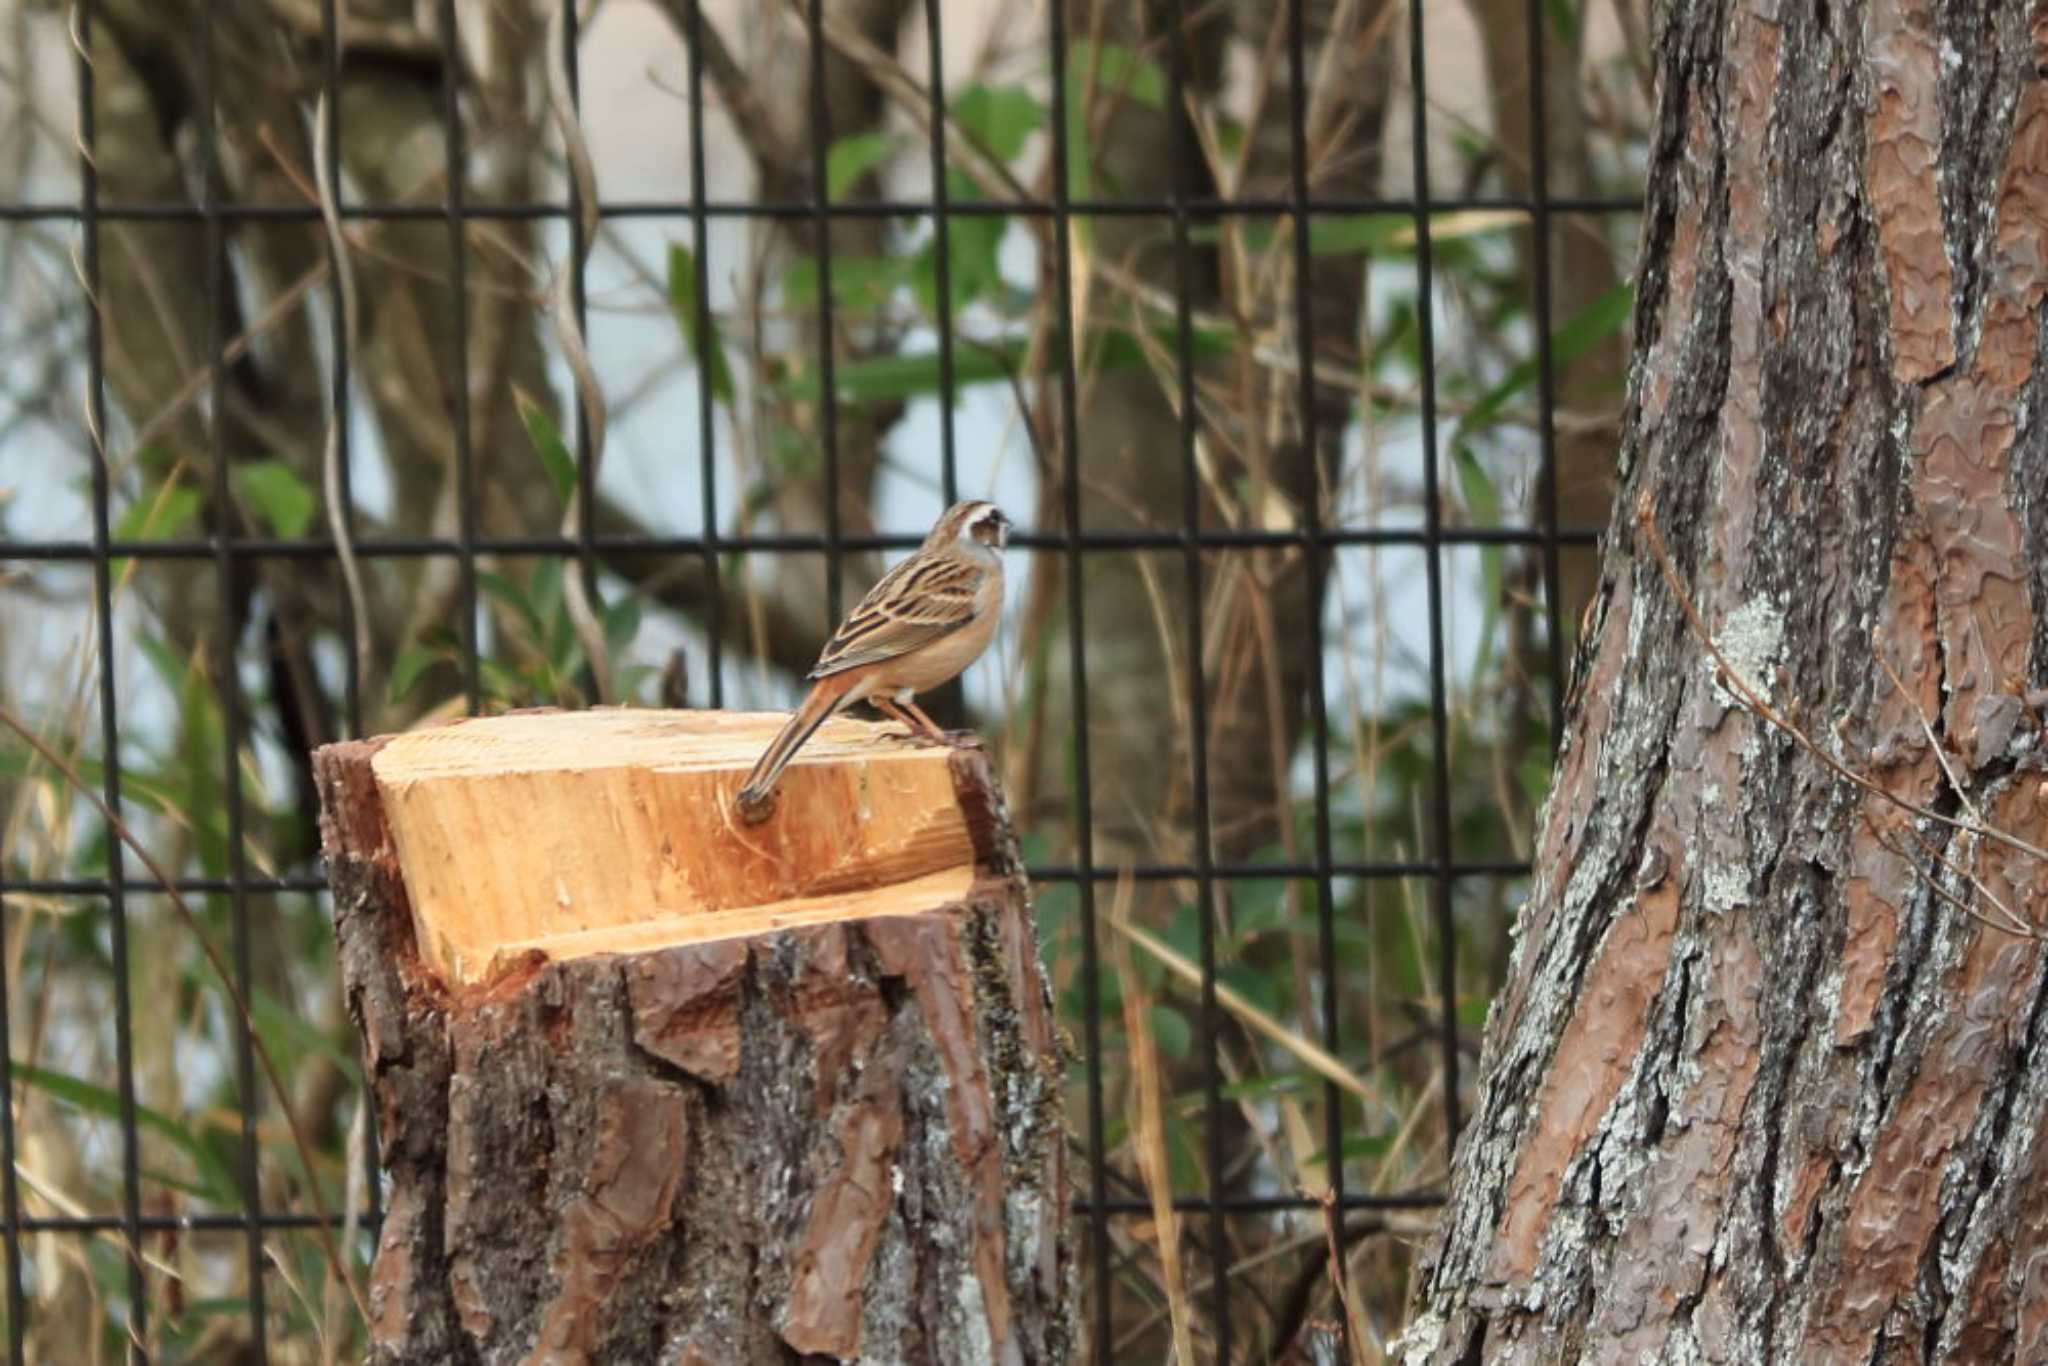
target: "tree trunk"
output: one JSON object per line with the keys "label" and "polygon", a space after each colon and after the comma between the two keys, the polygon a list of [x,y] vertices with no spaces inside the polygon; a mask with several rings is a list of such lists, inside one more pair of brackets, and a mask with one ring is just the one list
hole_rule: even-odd
{"label": "tree trunk", "polygon": [[[2039,6],[1980,7],[1915,0],[1807,7],[1672,0],[1654,38],[1659,94],[1618,508],[1507,987],[1493,1009],[1477,1106],[1458,1152],[1448,1210],[1422,1270],[1405,1361],[2037,1361],[2048,1359],[2048,1288],[2031,1272],[2048,1228],[2048,1060],[2042,1052],[2043,950],[2031,923],[2048,894],[2039,713],[2048,676],[2048,453],[2043,452],[2043,294],[2048,291],[2048,14]],[[2010,832],[2035,851],[1903,810],[1896,801]],[[1683,593],[1718,644],[1712,655],[1688,620]],[[1784,723],[1742,701],[1746,684]],[[1868,780],[1846,781],[1815,750]]]}
{"label": "tree trunk", "polygon": [[[373,1083],[390,1193],[371,1289],[374,1362],[1064,1362],[1070,1353],[1074,1292],[1057,1046],[1021,870],[991,767],[980,750],[907,747],[864,723],[832,722],[787,773],[777,811],[755,828],[730,820],[732,790],[780,718],[615,711],[511,716],[322,749],[317,762],[343,972]],[[496,933],[505,952],[478,951]]]}

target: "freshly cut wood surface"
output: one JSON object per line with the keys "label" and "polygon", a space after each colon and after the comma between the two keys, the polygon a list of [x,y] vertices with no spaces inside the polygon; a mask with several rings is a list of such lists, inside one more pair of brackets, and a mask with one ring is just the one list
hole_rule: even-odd
{"label": "freshly cut wood surface", "polygon": [[750,766],[786,719],[781,713],[601,710],[512,714],[464,721],[392,737],[378,748],[371,765],[409,896],[422,955],[431,968],[453,984],[480,982],[534,949],[554,958],[623,951],[929,906],[960,898],[971,878],[975,848],[955,796],[947,749],[906,740],[898,726],[838,718],[825,724],[784,774],[774,812],[758,825],[740,821],[733,800]]}
{"label": "freshly cut wood surface", "polygon": [[[679,1366],[786,1366],[799,1361],[1059,1366],[1077,1356],[1078,1267],[1062,1106],[1066,1067],[1019,854],[992,762],[978,746],[911,747],[880,726],[837,724],[789,772],[774,814],[754,827],[730,819],[732,792],[780,717],[622,712],[512,716],[323,747],[313,757],[342,981],[373,1098],[386,1197],[369,1297],[370,1366],[675,1363]],[[452,979],[430,952],[482,976]]]}

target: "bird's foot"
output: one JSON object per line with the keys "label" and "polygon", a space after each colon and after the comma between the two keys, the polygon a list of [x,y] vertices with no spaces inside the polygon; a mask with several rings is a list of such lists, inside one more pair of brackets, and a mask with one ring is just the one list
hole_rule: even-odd
{"label": "bird's foot", "polygon": [[757,792],[743,787],[736,795],[735,807],[743,823],[749,826],[760,824],[772,813],[776,805],[777,791],[771,788],[764,792]]}

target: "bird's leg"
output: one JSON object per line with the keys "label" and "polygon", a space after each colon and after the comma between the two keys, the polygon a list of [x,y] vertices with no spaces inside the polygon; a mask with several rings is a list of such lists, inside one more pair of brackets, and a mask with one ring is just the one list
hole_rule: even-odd
{"label": "bird's leg", "polygon": [[887,718],[903,725],[913,738],[919,734],[919,727],[895,703],[884,697],[878,695],[869,697],[868,701]]}
{"label": "bird's leg", "polygon": [[951,744],[950,739],[946,732],[934,722],[911,700],[907,699],[900,705],[918,722],[929,737],[943,744]]}

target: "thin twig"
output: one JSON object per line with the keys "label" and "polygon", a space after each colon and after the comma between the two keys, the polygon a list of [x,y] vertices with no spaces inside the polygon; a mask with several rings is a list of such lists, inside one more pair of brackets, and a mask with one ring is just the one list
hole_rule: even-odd
{"label": "thin twig", "polygon": [[[823,20],[823,33],[829,44],[862,70],[873,83],[929,133],[935,112],[944,119],[949,143],[971,154],[957,158],[953,167],[965,173],[991,200],[1016,202],[1030,199],[1030,194],[1005,163],[987,148],[975,131],[962,125],[950,111],[935,111],[935,102],[928,87],[913,77],[893,56],[875,44],[853,23],[835,16],[828,7]],[[785,13],[801,24],[806,19],[793,0],[785,0]]]}
{"label": "thin twig", "polygon": [[1327,1273],[1344,1319],[1344,1337],[1354,1366],[1362,1366],[1365,1360],[1364,1328],[1351,1295],[1344,1271],[1345,1258],[1341,1211],[1337,1207],[1334,1187],[1326,1187],[1321,1195],[1319,1203],[1326,1236],[1327,1260]]}
{"label": "thin twig", "polygon": [[[1152,1211],[1155,1235],[1169,1308],[1174,1362],[1181,1366],[1198,1366],[1193,1347],[1191,1303],[1181,1258],[1179,1221],[1173,1204],[1172,1171],[1166,1148],[1158,1057],[1149,1019],[1151,999],[1135,969],[1128,941],[1120,938],[1114,944],[1126,1028],[1131,1078],[1136,1093],[1131,1138]],[[1112,917],[1121,923],[1129,916],[1133,887],[1128,867],[1119,876]]]}
{"label": "thin twig", "polygon": [[1873,642],[1873,654],[1887,678],[1903,700],[1911,706],[1942,773],[1964,809],[1973,820],[1983,823],[1983,815],[1953,769],[1945,749],[1934,731],[1931,720],[1919,703],[1909,692],[1887,659],[1880,640]]}
{"label": "thin twig", "polygon": [[[1370,1104],[1380,1099],[1369,1086],[1339,1059],[1312,1041],[1289,1029],[1233,988],[1219,981],[1215,986],[1216,1001],[1241,1019],[1251,1028],[1294,1055],[1309,1068]],[[1148,931],[1112,915],[1110,924],[1185,981],[1198,984],[1202,975],[1195,964]]]}
{"label": "thin twig", "polygon": [[1722,683],[1739,697],[1751,712],[1786,734],[1839,778],[1915,816],[1993,840],[2028,856],[2048,862],[2048,851],[1995,827],[1973,820],[1951,817],[1899,797],[1866,776],[1855,772],[1816,745],[1801,728],[1772,708],[1724,655],[1707,629],[1670,560],[1658,528],[1647,491],[1638,501],[1636,521],[1656,562],[1693,633],[1718,666]]}
{"label": "thin twig", "polygon": [[[547,98],[551,114],[562,137],[581,213],[580,254],[574,256],[557,271],[550,315],[572,373],[585,418],[588,441],[588,483],[594,488],[606,432],[606,405],[574,306],[575,282],[597,237],[598,199],[596,180],[587,142],[570,95],[567,65],[574,55],[568,51],[564,7],[552,10],[546,41]],[[564,601],[591,670],[600,703],[615,700],[611,662],[607,654],[604,632],[593,609],[584,574],[564,574]],[[574,537],[585,514],[581,481],[568,499],[560,531],[564,537]]]}
{"label": "thin twig", "polygon": [[[343,395],[334,392],[323,444],[322,483],[330,534],[336,547],[354,624],[354,642],[358,671],[369,669],[371,658],[370,616],[341,481],[341,435],[348,416],[343,407]],[[313,111],[313,154],[316,189],[339,290],[344,357],[354,355],[357,337],[358,307],[354,273],[338,210],[338,201],[329,166],[328,95],[323,91]]]}
{"label": "thin twig", "polygon": [[2003,922],[1989,918],[1941,885],[1938,879],[1915,863],[1910,853],[1891,839],[1872,822],[1867,822],[1878,844],[1905,862],[1925,881],[1930,891],[1965,915],[1988,928],[2023,939],[2038,940],[2042,938],[2040,931],[2029,925],[1975,876],[1957,867],[1917,835],[1911,836],[1933,863],[1953,874],[1986,898],[2009,921]]}

